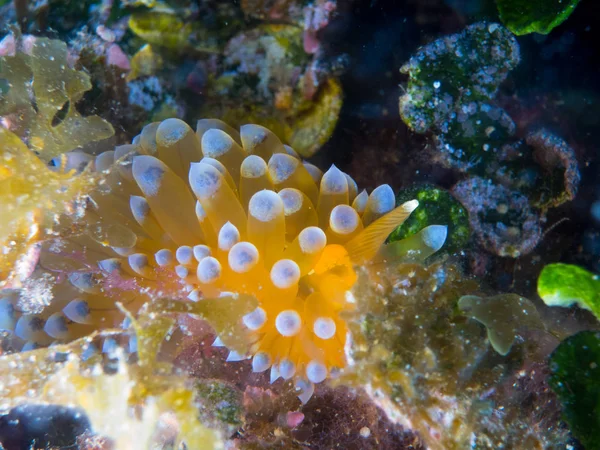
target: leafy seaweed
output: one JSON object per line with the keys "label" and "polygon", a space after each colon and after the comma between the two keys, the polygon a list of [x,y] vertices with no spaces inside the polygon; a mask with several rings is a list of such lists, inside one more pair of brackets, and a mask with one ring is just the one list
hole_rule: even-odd
{"label": "leafy seaweed", "polygon": [[584,331],[565,339],[550,356],[550,366],[552,373],[549,379],[550,385],[559,397],[563,405],[563,414],[565,419],[571,427],[572,432],[583,444],[587,450],[600,450],[600,385],[598,381],[600,374],[600,332]]}
{"label": "leafy seaweed", "polygon": [[496,0],[497,5],[501,20],[515,35],[522,35],[534,32],[542,34],[548,34],[557,26],[564,22],[572,13],[580,0]]}
{"label": "leafy seaweed", "polygon": [[19,49],[26,44],[17,39],[16,43],[18,50],[14,56],[0,57],[0,80],[5,80],[7,88],[0,89],[0,113],[8,122],[11,130],[27,143],[30,148],[46,161],[91,142],[95,142],[111,137],[114,133],[114,129],[108,122],[97,116],[82,116],[77,110],[75,105],[92,86],[88,74],[71,67],[67,59],[67,45],[62,41],[43,38],[29,38],[28,49]]}
{"label": "leafy seaweed", "polygon": [[582,308],[590,310],[597,318],[600,318],[600,276],[592,273],[582,268],[575,265],[558,263],[545,266],[538,279],[538,293],[547,305],[567,307],[576,304]]}

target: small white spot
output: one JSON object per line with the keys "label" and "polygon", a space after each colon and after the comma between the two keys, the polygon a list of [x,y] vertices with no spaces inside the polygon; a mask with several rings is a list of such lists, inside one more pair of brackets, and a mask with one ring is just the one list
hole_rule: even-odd
{"label": "small white spot", "polygon": [[336,325],[334,320],[328,317],[320,317],[315,320],[313,326],[313,330],[316,336],[322,339],[326,340],[331,338],[335,335],[336,331]]}
{"label": "small white spot", "polygon": [[306,368],[306,374],[308,379],[313,383],[319,383],[325,380],[327,376],[327,369],[325,365],[316,361],[311,361]]}
{"label": "small white spot", "polygon": [[298,397],[304,405],[309,401],[312,396],[314,392],[314,384],[308,381],[304,380],[296,380],[296,386],[297,390],[303,391]]}
{"label": "small white spot", "polygon": [[303,253],[309,254],[313,254],[318,252],[324,249],[327,243],[327,239],[325,234],[322,229],[318,227],[312,226],[303,229],[299,234],[298,238],[300,247]]}
{"label": "small white spot", "polygon": [[285,153],[274,153],[269,160],[268,165],[269,173],[274,184],[280,184],[289,178],[296,170],[300,163],[299,160]]}
{"label": "small white spot", "polygon": [[232,146],[234,141],[227,133],[219,129],[208,129],[202,136],[201,144],[203,155],[206,157],[216,158],[228,152]]}
{"label": "small white spot", "polygon": [[187,298],[192,301],[196,302],[200,300],[202,298],[201,291],[197,289],[193,289],[188,295]]}
{"label": "small white spot", "polygon": [[267,370],[271,365],[271,358],[267,353],[263,352],[258,352],[254,357],[252,361],[252,368],[253,372],[263,372]]}
{"label": "small white spot", "polygon": [[208,246],[200,244],[193,247],[193,254],[195,259],[199,262],[204,258],[211,255],[211,250]]}
{"label": "small white spot", "polygon": [[221,339],[221,338],[217,336],[212,344],[213,347],[225,347],[225,345]]}
{"label": "small white spot", "polygon": [[218,245],[220,250],[225,251],[229,251],[235,244],[239,242],[240,238],[240,234],[237,228],[230,222],[228,222],[222,226],[219,232],[218,239]]}
{"label": "small white spot", "polygon": [[251,270],[257,263],[259,259],[259,253],[256,247],[252,244],[248,242],[239,242],[232,247],[228,255],[228,262],[231,269],[237,273],[245,273]]}
{"label": "small white spot", "polygon": [[247,328],[251,330],[255,331],[259,329],[263,326],[266,321],[267,317],[266,313],[263,308],[258,307],[250,313],[245,315],[242,319]]}
{"label": "small white spot", "polygon": [[276,328],[282,336],[290,337],[296,335],[300,331],[302,323],[300,315],[296,311],[292,310],[286,310],[279,313],[276,319]]}
{"label": "small white spot", "polygon": [[186,278],[189,274],[189,269],[182,265],[179,265],[175,267],[175,272],[178,277],[182,279]]}
{"label": "small white spot", "polygon": [[364,438],[368,438],[371,434],[371,432],[370,428],[366,427],[362,427],[359,432],[360,436]]}
{"label": "small white spot", "polygon": [[198,265],[197,270],[197,277],[201,283],[208,284],[215,282],[220,277],[221,271],[221,265],[217,259],[213,257],[209,256],[201,260]]}
{"label": "small white spot", "polygon": [[176,251],[176,257],[177,261],[181,264],[188,264],[191,262],[193,254],[192,248],[189,246],[180,246]]}
{"label": "small white spot", "polygon": [[285,358],[280,361],[279,366],[279,372],[282,377],[286,380],[287,380],[291,379],[294,375],[296,371],[296,368],[294,363],[290,360],[286,358]]}
{"label": "small white spot", "polygon": [[284,215],[284,206],[282,201],[278,194],[270,190],[263,190],[254,194],[249,201],[249,214],[262,222],[270,222],[280,215]]}
{"label": "small white spot", "polygon": [[355,304],[356,303],[356,299],[351,291],[346,291],[345,294],[345,299],[347,303]]}
{"label": "small white spot", "polygon": [[207,216],[205,211],[203,207],[199,201],[197,201],[196,204],[195,209],[195,213],[198,219],[201,223],[205,220]]}
{"label": "small white spot", "polygon": [[345,235],[352,233],[357,229],[360,219],[356,210],[347,205],[338,205],[331,211],[329,223],[331,230],[338,234]]}
{"label": "small white spot", "polygon": [[300,269],[297,263],[292,260],[287,259],[283,259],[276,262],[271,269],[270,276],[272,282],[278,289],[287,289],[297,284],[300,278]]}
{"label": "small white spot", "polygon": [[273,384],[280,376],[279,370],[277,365],[275,364],[271,367],[270,378],[270,384]]}
{"label": "small white spot", "polygon": [[226,362],[234,362],[241,361],[247,359],[247,357],[235,351],[230,351],[226,359]]}
{"label": "small white spot", "polygon": [[158,265],[162,267],[163,267],[167,266],[171,264],[173,260],[173,254],[171,250],[167,249],[162,249],[155,253],[155,260]]}
{"label": "small white spot", "polygon": [[242,177],[247,178],[258,178],[264,175],[267,171],[267,165],[264,160],[260,157],[256,155],[250,155],[244,159],[241,165],[240,172]]}
{"label": "small white spot", "polygon": [[495,23],[493,23],[489,25],[488,28],[489,33],[493,33],[495,31],[499,28],[499,25]]}
{"label": "small white spot", "polygon": [[[191,163],[189,174],[189,183],[194,193],[198,199],[206,199],[212,197],[220,188],[223,182],[223,178],[220,172],[214,167],[208,164],[200,162],[200,163]],[[195,212],[198,216],[198,211]]]}

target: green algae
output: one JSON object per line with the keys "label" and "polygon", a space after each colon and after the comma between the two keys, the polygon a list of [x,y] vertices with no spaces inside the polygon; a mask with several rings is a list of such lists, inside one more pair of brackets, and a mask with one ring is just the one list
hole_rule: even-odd
{"label": "green algae", "polygon": [[593,331],[583,331],[564,340],[550,356],[550,368],[552,372],[549,378],[549,384],[559,397],[563,406],[563,417],[570,426],[573,433],[588,450],[600,450],[600,385],[598,381],[600,374],[600,333]]}
{"label": "green algae", "polygon": [[526,328],[533,328],[544,329],[543,325],[537,310],[531,301],[515,294],[501,294],[495,296],[484,298],[472,295],[462,296],[458,302],[458,309],[464,314],[483,324],[486,328],[489,341],[495,350],[504,357],[510,352],[511,348],[521,329]]}
{"label": "green algae", "polygon": [[547,305],[552,306],[570,307],[575,303],[580,307],[591,311],[596,317],[600,319],[600,277],[582,268],[575,265],[559,263],[546,265],[539,276],[537,287],[539,295]]}
{"label": "green algae", "polygon": [[[550,405],[545,397],[502,387],[521,382],[524,364],[543,362],[544,355],[534,354],[539,345],[532,335],[521,345],[513,345],[509,354],[502,358],[490,344],[485,329],[478,321],[485,320],[499,334],[506,333],[512,343],[512,330],[519,336],[523,328],[544,329],[532,303],[513,294],[501,295],[495,298],[470,297],[477,301],[467,315],[460,312],[459,300],[479,290],[477,282],[467,279],[451,264],[437,262],[425,267],[415,264],[395,264],[374,269],[361,268],[353,293],[357,301],[356,315],[347,319],[354,342],[350,350],[351,363],[337,382],[363,388],[394,423],[407,424],[418,434],[422,443],[431,449],[498,448],[563,448],[568,441],[567,431],[558,427],[558,412],[546,410],[545,425],[539,426],[538,412]],[[502,415],[493,414],[502,405]],[[470,306],[466,300],[462,300],[462,307]],[[532,403],[524,405],[525,398]]]}
{"label": "green algae", "polygon": [[464,207],[446,190],[430,185],[425,185],[402,190],[397,195],[395,204],[399,205],[414,198],[419,201],[419,206],[402,225],[395,229],[388,238],[388,242],[393,242],[405,239],[415,234],[428,226],[438,224],[444,224],[448,226],[447,237],[443,251],[451,253],[464,249],[468,242],[470,234],[468,215]]}
{"label": "green algae", "polygon": [[442,163],[449,167],[459,168],[464,171],[480,173],[484,174],[486,169],[496,164],[502,153],[502,148],[515,133],[515,125],[513,121],[504,110],[496,106],[481,102],[472,102],[463,106],[447,121],[445,130],[436,136],[436,146],[442,158]]}
{"label": "green algae", "polygon": [[184,22],[181,18],[174,14],[163,12],[148,11],[132,14],[129,19],[128,24],[131,31],[146,42],[150,44],[159,46],[179,52],[184,51],[189,48],[191,36],[194,31],[192,24]]}
{"label": "green algae", "polygon": [[499,85],[506,79],[507,75],[519,62],[519,48],[514,36],[499,24],[482,22],[469,26],[462,32],[437,41],[422,48],[401,68],[401,72],[410,75],[406,92],[400,99],[400,113],[403,120],[410,128],[419,133],[434,129],[445,131],[447,121],[460,111],[462,106],[474,102],[486,102],[494,97]]}
{"label": "green algae", "polygon": [[216,420],[219,426],[225,429],[228,435],[230,435],[243,425],[243,415],[242,394],[237,388],[229,383],[219,380],[198,380],[195,384],[194,389],[197,397],[200,401],[199,413],[206,420]]}
{"label": "green algae", "polygon": [[497,5],[500,17],[503,23],[516,35],[522,35],[532,33],[548,34],[556,27],[565,21],[572,13],[580,0],[496,0]]}

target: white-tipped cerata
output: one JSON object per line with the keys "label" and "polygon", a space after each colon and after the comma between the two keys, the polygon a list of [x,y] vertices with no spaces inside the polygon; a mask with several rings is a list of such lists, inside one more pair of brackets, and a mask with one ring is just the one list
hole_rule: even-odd
{"label": "white-tipped cerata", "polygon": [[310,361],[306,367],[306,375],[310,382],[317,384],[325,380],[327,376],[327,369],[325,365],[319,362],[315,361]]}
{"label": "white-tipped cerata", "polygon": [[241,361],[247,359],[247,357],[235,351],[230,351],[226,359],[227,362],[234,362]]}
{"label": "white-tipped cerata", "polygon": [[180,246],[176,251],[176,257],[177,261],[181,264],[187,264],[191,263],[193,255],[193,251],[191,247],[189,246]]}
{"label": "white-tipped cerata", "polygon": [[225,251],[229,251],[235,244],[239,242],[240,238],[240,234],[237,228],[230,222],[226,222],[221,228],[218,235],[218,246],[220,250]]}
{"label": "white-tipped cerata", "polygon": [[300,331],[302,322],[300,316],[297,311],[291,310],[286,310],[278,314],[275,321],[276,327],[279,333],[283,336],[290,337],[296,335]]}
{"label": "white-tipped cerata", "polygon": [[221,274],[221,265],[217,259],[213,257],[209,256],[201,260],[198,265],[197,270],[197,277],[200,282],[205,284],[209,284],[214,282],[218,280]]}
{"label": "white-tipped cerata", "polygon": [[334,320],[328,317],[320,317],[315,320],[313,326],[313,330],[316,336],[322,339],[326,340],[331,338],[335,335],[336,331],[336,325]]}
{"label": "white-tipped cerata", "polygon": [[247,328],[254,331],[259,330],[263,326],[267,319],[266,311],[258,306],[255,310],[245,315],[242,319]]}
{"label": "white-tipped cerata", "polygon": [[267,353],[263,352],[258,352],[260,353],[255,354],[252,361],[252,368],[253,372],[263,372],[271,367],[271,358]]}
{"label": "white-tipped cerata", "polygon": [[288,259],[283,259],[276,262],[271,269],[270,277],[273,284],[280,289],[287,289],[297,284],[300,278],[300,269],[298,265],[295,261]]}
{"label": "white-tipped cerata", "polygon": [[172,251],[168,249],[161,249],[155,253],[155,260],[157,264],[161,267],[164,267],[170,265],[173,261],[174,260]]}
{"label": "white-tipped cerata", "polygon": [[245,273],[251,270],[258,263],[259,257],[259,253],[256,247],[252,244],[248,242],[239,242],[230,249],[228,256],[228,262],[231,269],[237,273]]}
{"label": "white-tipped cerata", "polygon": [[279,372],[282,377],[286,380],[287,380],[291,379],[294,375],[296,371],[296,368],[294,363],[290,360],[286,358],[285,358],[280,361],[279,366]]}

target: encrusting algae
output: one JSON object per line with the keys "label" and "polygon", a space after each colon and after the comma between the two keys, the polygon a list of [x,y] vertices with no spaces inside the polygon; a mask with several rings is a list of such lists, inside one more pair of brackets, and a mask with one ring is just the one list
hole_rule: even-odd
{"label": "encrusting algae", "polygon": [[[44,243],[40,266],[57,277],[52,300],[42,312],[20,311],[16,299],[4,298],[3,308],[12,314],[12,326],[3,325],[32,347],[71,340],[97,329],[118,326],[124,317],[114,303],[119,300],[129,312],[161,303],[173,312],[192,312],[206,302],[240,302],[248,345],[245,351],[233,344],[230,328],[215,326],[219,336],[213,345],[231,347],[227,361],[241,361],[252,355],[252,368],[256,373],[271,369],[271,382],[279,378],[294,379],[304,401],[309,400],[315,385],[346,365],[347,326],[342,314],[353,309],[356,301],[350,292],[357,279],[354,267],[394,259],[420,260],[440,249],[446,237],[446,227],[434,225],[405,240],[384,245],[386,238],[419,205],[415,199],[396,207],[394,193],[388,185],[379,186],[370,195],[358,189],[351,177],[333,166],[325,173],[303,160],[270,131],[258,125],[243,125],[239,132],[217,119],[199,120],[196,132],[178,118],[147,125],[132,143],[98,155],[91,163],[94,170],[106,174],[105,182],[91,195],[84,225],[77,225],[81,233]],[[243,313],[246,298],[255,298],[258,306]]]}

